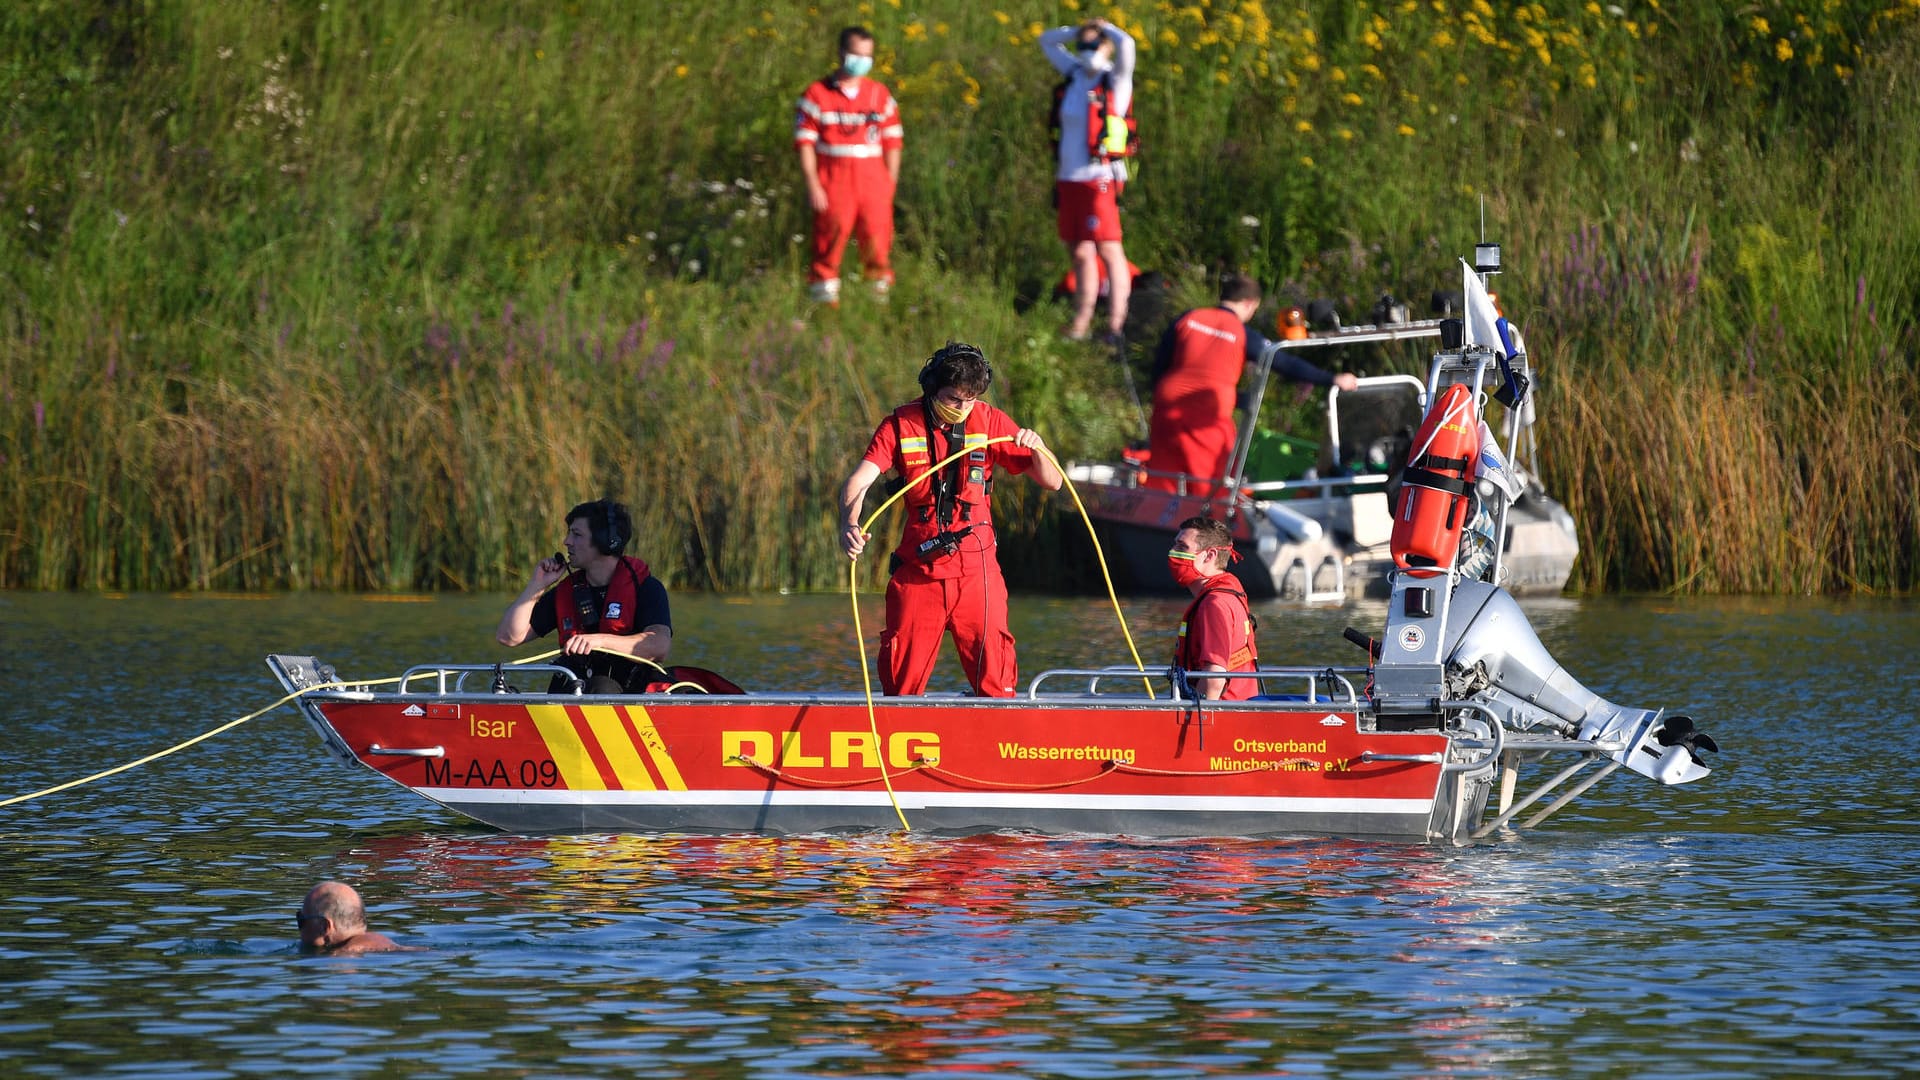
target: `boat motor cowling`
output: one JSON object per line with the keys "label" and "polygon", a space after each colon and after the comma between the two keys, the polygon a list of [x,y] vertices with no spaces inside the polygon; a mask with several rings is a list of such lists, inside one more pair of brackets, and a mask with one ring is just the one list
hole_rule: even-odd
{"label": "boat motor cowling", "polygon": [[1450,671],[1482,667],[1494,689],[1576,727],[1581,740],[1622,744],[1610,757],[1634,771],[1671,785],[1701,778],[1710,772],[1700,761],[1698,751],[1719,749],[1711,737],[1697,730],[1691,718],[1677,715],[1663,722],[1661,712],[1617,706],[1584,687],[1549,655],[1512,595],[1486,582],[1463,581],[1454,590],[1449,631],[1443,651]]}

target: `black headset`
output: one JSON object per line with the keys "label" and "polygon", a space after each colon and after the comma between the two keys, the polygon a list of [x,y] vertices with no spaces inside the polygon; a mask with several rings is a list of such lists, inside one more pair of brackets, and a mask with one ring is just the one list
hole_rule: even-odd
{"label": "black headset", "polygon": [[602,499],[590,505],[588,516],[591,543],[606,555],[620,555],[632,534],[632,526],[629,512],[623,504],[607,499]]}
{"label": "black headset", "polygon": [[983,351],[973,345],[949,340],[947,344],[930,356],[919,372],[918,381],[924,396],[930,398],[940,387],[938,380],[948,361],[964,356],[974,356],[979,358],[985,367],[987,383],[980,388],[983,394],[992,381],[992,369]]}

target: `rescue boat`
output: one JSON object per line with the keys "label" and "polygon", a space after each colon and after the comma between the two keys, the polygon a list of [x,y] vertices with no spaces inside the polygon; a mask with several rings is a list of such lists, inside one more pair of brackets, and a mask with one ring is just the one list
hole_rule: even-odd
{"label": "rescue boat", "polygon": [[[1387,616],[1376,634],[1346,630],[1365,658],[1352,666],[1280,666],[1207,676],[1259,680],[1258,694],[1239,702],[1197,700],[1181,670],[1112,666],[1044,670],[1016,698],[748,692],[711,673],[679,668],[635,695],[591,695],[568,668],[547,665],[427,664],[383,680],[347,680],[316,656],[270,655],[267,661],[332,754],[464,816],[508,832],[791,833],[902,828],[957,833],[1000,830],[1164,836],[1333,836],[1462,843],[1536,825],[1620,769],[1671,786],[1707,776],[1701,754],[1719,747],[1686,716],[1614,704],[1576,681],[1543,647],[1510,589],[1523,488],[1477,409],[1489,398],[1507,405],[1509,448],[1522,429],[1528,390],[1524,352],[1469,282],[1466,318],[1437,328],[1442,343],[1421,396],[1432,403],[1393,511],[1375,484]],[[1276,521],[1271,509],[1236,483],[1238,520]],[[1186,507],[1169,503],[1153,524],[1157,560]],[[1319,496],[1331,519],[1336,496]]]}
{"label": "rescue boat", "polygon": [[[1177,672],[1116,667],[1045,670],[1011,700],[932,695],[869,701],[861,693],[653,693],[613,696],[515,691],[512,683],[572,677],[563,667],[435,664],[411,668],[389,687],[344,678],[316,656],[271,655],[267,662],[332,754],[464,816],[507,832],[792,833],[899,828],[957,833],[1003,830],[1155,836],[1334,836],[1459,843],[1536,825],[1603,777],[1623,768],[1668,785],[1706,776],[1698,752],[1718,748],[1685,717],[1613,704],[1574,681],[1546,652],[1510,593],[1450,569],[1396,575],[1396,596],[1380,636],[1347,633],[1368,648],[1367,662],[1350,667],[1268,667],[1232,678],[1260,678],[1264,694],[1239,703],[1196,701]],[[1523,772],[1530,790],[1516,798]]]}
{"label": "rescue boat", "polygon": [[[1352,594],[1380,597],[1388,591],[1397,498],[1427,405],[1449,385],[1458,385],[1483,354],[1468,352],[1461,336],[1442,337],[1466,326],[1463,319],[1402,321],[1323,330],[1270,342],[1257,366],[1226,477],[1206,477],[1154,470],[1152,462],[1069,462],[1067,472],[1122,580],[1134,591],[1175,591],[1164,567],[1169,538],[1178,522],[1198,514],[1219,518],[1229,526],[1243,559],[1233,567],[1251,597],[1339,603]],[[1516,594],[1554,594],[1565,587],[1579,550],[1573,517],[1542,488],[1535,471],[1537,411],[1531,396],[1522,394],[1499,416],[1495,435],[1501,475],[1477,478],[1472,499],[1498,520],[1498,584]],[[1317,446],[1262,430],[1256,423],[1274,362],[1281,352],[1429,339],[1443,338],[1425,380],[1405,374],[1361,378],[1354,391],[1327,388],[1325,438]],[[1530,384],[1536,375],[1523,348],[1501,352],[1501,389]],[[1498,245],[1481,245],[1466,277],[1478,279],[1483,296],[1485,275],[1499,271]],[[1145,486],[1149,476],[1171,481],[1172,491]]]}

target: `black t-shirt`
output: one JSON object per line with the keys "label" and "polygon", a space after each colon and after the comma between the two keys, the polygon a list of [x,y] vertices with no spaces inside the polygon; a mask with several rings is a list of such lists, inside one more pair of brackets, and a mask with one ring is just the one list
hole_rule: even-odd
{"label": "black t-shirt", "polygon": [[[633,624],[635,632],[645,631],[648,627],[658,625],[671,629],[670,611],[667,591],[659,578],[650,574],[636,589],[636,618]],[[550,589],[538,599],[531,613],[531,628],[535,637],[545,637],[558,627],[556,604],[557,589]],[[583,578],[574,583],[575,591],[585,589],[592,598],[594,611],[605,610],[605,588],[588,585]],[[624,563],[615,573],[632,572]]]}

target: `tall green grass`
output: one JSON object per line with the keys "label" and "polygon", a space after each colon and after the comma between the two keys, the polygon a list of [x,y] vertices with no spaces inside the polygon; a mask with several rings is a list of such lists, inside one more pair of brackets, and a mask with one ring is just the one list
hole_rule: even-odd
{"label": "tall green grass", "polygon": [[[1096,10],[1048,4],[859,5],[845,13],[781,4],[210,4],[81,0],[0,10],[6,136],[0,183],[0,584],[14,588],[505,588],[557,542],[564,506],[605,492],[636,506],[643,553],[676,584],[728,589],[829,588],[845,570],[832,545],[833,493],[884,410],[911,395],[918,362],[950,336],[982,342],[996,362],[995,399],[1065,455],[1109,454],[1140,430],[1115,366],[1053,337],[1065,314],[1042,298],[1065,264],[1053,230],[1041,112],[1052,80],[1031,34]],[[1920,295],[1917,4],[1323,5],[1285,11],[1244,0],[1108,11],[1143,40],[1138,102],[1147,153],[1126,200],[1129,254],[1198,304],[1221,269],[1256,271],[1281,298],[1335,297],[1354,322],[1383,290],[1414,300],[1452,286],[1484,213],[1511,266],[1497,286],[1543,366],[1543,466],[1583,530],[1578,587],[1726,591],[1910,590],[1920,578],[1915,300]],[[841,312],[810,312],[801,301],[807,213],[790,145],[792,99],[826,68],[841,19],[870,23],[909,130],[898,208],[902,283],[889,308],[853,290]],[[1002,486],[1015,580],[1049,581],[1067,548],[1045,502],[1018,481]],[[1411,365],[1405,356],[1353,355],[1348,366]],[[1281,422],[1311,424],[1312,408],[1281,406]]]}

